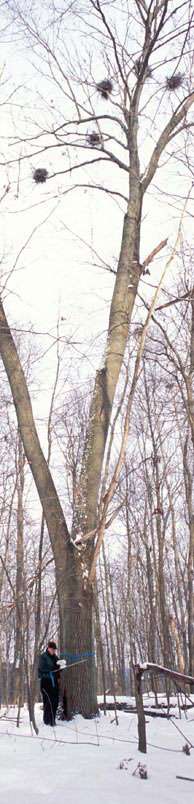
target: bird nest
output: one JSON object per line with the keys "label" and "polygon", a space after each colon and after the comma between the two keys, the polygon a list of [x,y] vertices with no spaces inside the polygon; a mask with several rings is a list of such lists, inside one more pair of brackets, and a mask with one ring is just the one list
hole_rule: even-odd
{"label": "bird nest", "polygon": [[97,84],[97,90],[103,99],[108,99],[108,98],[112,92],[113,88],[112,80],[106,79]]}
{"label": "bird nest", "polygon": [[37,170],[36,168],[33,174],[33,178],[36,184],[43,183],[45,183],[48,177],[48,173],[47,169],[43,168],[38,168]]}
{"label": "bird nest", "polygon": [[177,89],[182,86],[183,80],[183,75],[180,73],[178,73],[166,78],[166,88],[171,91],[173,91]]}
{"label": "bird nest", "polygon": [[98,132],[97,131],[93,131],[87,134],[87,142],[91,147],[100,146],[102,143],[102,138]]}

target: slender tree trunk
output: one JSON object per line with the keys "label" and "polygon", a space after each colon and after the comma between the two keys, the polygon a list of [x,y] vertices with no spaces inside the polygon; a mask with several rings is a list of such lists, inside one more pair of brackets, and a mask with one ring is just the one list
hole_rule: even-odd
{"label": "slender tree trunk", "polygon": [[[95,603],[96,629],[97,656],[99,659],[98,665],[101,666],[102,682],[104,701],[104,714],[106,714],[106,669],[105,664],[104,649],[102,637],[101,621],[100,617],[99,602],[97,593],[96,592]],[[98,691],[100,694],[101,690],[99,687]]]}
{"label": "slender tree trunk", "polygon": [[19,356],[5,314],[2,303],[0,301],[0,351],[10,385],[17,416],[19,430],[25,454],[32,472],[42,506],[52,546],[55,564],[56,582],[59,606],[60,622],[63,631],[64,619],[64,590],[66,559],[66,548],[69,535],[64,515],[47,462],[42,451],[35,425],[30,398],[24,373]]}
{"label": "slender tree trunk", "polygon": [[24,559],[24,536],[23,532],[24,526],[23,500],[24,480],[24,455],[20,436],[18,442],[18,457],[16,470],[17,472],[17,535],[16,558],[16,598],[15,621],[15,636],[13,678],[13,704],[18,699],[21,706],[24,690],[23,652],[24,626],[24,586],[23,581]]}
{"label": "slender tree trunk", "polygon": [[192,478],[190,472],[189,495],[189,521],[190,535],[189,546],[188,569],[188,632],[189,654],[189,673],[194,677],[194,496],[193,477],[194,455],[194,288],[193,286],[191,298],[191,326],[190,349],[190,370],[187,382],[188,411],[189,415],[191,431],[191,435],[193,451],[192,460]]}
{"label": "slender tree trunk", "polygon": [[111,604],[113,617],[115,640],[117,657],[116,660],[116,668],[115,668],[117,675],[117,685],[119,694],[124,694],[126,690],[123,690],[124,682],[123,668],[123,664],[121,656],[121,652],[120,637],[119,633],[117,613],[115,601],[114,596],[113,581],[110,569],[108,566],[108,580],[110,588]]}
{"label": "slender tree trunk", "polygon": [[188,570],[188,635],[189,657],[189,674],[194,676],[194,576],[194,514],[192,514],[190,525],[190,542],[189,547]]}
{"label": "slender tree trunk", "polygon": [[38,566],[39,568],[36,586],[35,603],[35,618],[34,629],[35,633],[34,646],[34,656],[32,669],[31,682],[31,694],[32,700],[34,705],[36,698],[36,694],[38,690],[38,663],[39,657],[38,653],[40,648],[41,624],[41,617],[42,595],[42,556],[44,536],[44,531],[45,521],[43,513],[42,515],[41,521],[40,536],[39,546],[38,553]]}

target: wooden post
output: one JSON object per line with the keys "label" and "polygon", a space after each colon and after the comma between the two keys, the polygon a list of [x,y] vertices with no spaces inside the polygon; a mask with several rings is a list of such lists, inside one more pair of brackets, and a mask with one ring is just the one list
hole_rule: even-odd
{"label": "wooden post", "polygon": [[146,737],[146,727],[142,693],[141,682],[143,670],[139,665],[134,666],[135,688],[135,694],[137,711],[138,723],[138,748],[140,752],[145,753],[147,752]]}

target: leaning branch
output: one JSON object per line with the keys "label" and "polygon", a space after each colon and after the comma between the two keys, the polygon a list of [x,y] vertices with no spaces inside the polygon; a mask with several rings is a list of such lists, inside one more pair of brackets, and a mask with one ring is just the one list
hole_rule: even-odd
{"label": "leaning branch", "polygon": [[154,259],[157,254],[166,246],[168,242],[168,238],[166,238],[166,239],[160,242],[152,251],[148,256],[143,262],[143,266],[144,268],[148,266]]}
{"label": "leaning branch", "polygon": [[144,350],[145,342],[151,319],[155,310],[158,297],[165,276],[175,256],[181,233],[182,222],[188,200],[187,196],[184,206],[179,224],[176,240],[172,252],[165,265],[159,282],[154,294],[150,308],[143,327],[139,346],[136,358],[133,376],[127,403],[123,432],[123,436],[119,456],[111,479],[107,491],[104,496],[102,502],[102,513],[99,525],[97,529],[97,538],[95,546],[94,553],[89,576],[89,583],[92,584],[95,578],[97,562],[100,550],[104,537],[106,519],[109,505],[114,495],[118,482],[125,457],[129,432],[132,406],[138,381],[140,375],[142,358]]}
{"label": "leaning branch", "polygon": [[186,300],[189,301],[191,298],[191,291],[187,291],[183,296],[177,297],[159,306],[155,309],[155,312],[157,312],[171,306]]}
{"label": "leaning branch", "polygon": [[0,355],[2,359],[11,390],[17,418],[18,426],[22,441],[25,454],[32,472],[46,521],[55,559],[57,582],[62,581],[62,576],[64,572],[64,564],[66,557],[67,542],[70,538],[66,521],[47,461],[44,456],[40,443],[33,415],[32,407],[25,376],[17,349],[3,307],[2,301],[0,299]]}

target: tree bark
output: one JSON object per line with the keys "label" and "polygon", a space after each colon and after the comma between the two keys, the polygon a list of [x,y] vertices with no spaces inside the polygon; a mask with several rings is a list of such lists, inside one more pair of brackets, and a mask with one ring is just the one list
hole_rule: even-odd
{"label": "tree bark", "polygon": [[42,451],[33,416],[31,402],[23,369],[21,363],[3,307],[2,301],[0,301],[0,351],[11,390],[15,407],[19,430],[21,437],[26,457],[32,472],[42,506],[52,546],[55,564],[56,582],[58,596],[60,620],[62,627],[64,622],[64,591],[67,545],[69,535],[65,518],[47,462]]}
{"label": "tree bark", "polygon": [[97,704],[96,689],[96,673],[94,647],[93,618],[93,589],[87,585],[87,565],[83,556],[74,547],[72,543],[69,544],[66,569],[66,585],[67,593],[65,597],[65,637],[63,651],[68,664],[76,663],[76,665],[65,671],[65,685],[68,701],[69,715],[79,712],[85,717],[96,713],[98,708]]}
{"label": "tree bark", "polygon": [[[189,656],[189,671],[192,676],[194,676],[194,593],[194,498],[193,475],[188,469],[187,465],[188,483],[188,492],[187,496],[189,519],[189,545],[188,568],[188,634]],[[191,323],[190,346],[190,362],[189,373],[187,379],[187,391],[188,411],[191,431],[192,451],[192,463],[193,465],[194,453],[194,286],[191,292]]]}
{"label": "tree bark", "polygon": [[[84,534],[97,526],[97,514],[99,494],[104,456],[112,413],[115,393],[124,357],[128,337],[129,327],[137,291],[138,284],[141,271],[139,265],[139,237],[142,202],[139,165],[137,150],[137,117],[134,112],[132,117],[130,142],[132,169],[129,170],[129,198],[128,211],[124,218],[121,246],[115,283],[110,311],[104,363],[103,369],[97,370],[89,417],[89,421],[80,475],[79,492],[79,498],[75,506],[72,537],[73,541],[78,531]],[[93,542],[87,542],[79,551],[68,548],[68,560],[71,575],[74,579],[74,598],[81,603],[81,610],[91,608],[93,596],[91,586],[87,581],[89,577],[93,556]],[[74,641],[75,611],[68,603],[66,631],[69,645]],[[83,628],[82,645],[83,652],[87,641],[85,631]],[[82,621],[81,613],[77,621]],[[89,641],[92,645],[92,636]],[[93,626],[91,619],[91,631]]]}
{"label": "tree bark", "polygon": [[138,748],[140,752],[145,753],[147,752],[146,735],[146,725],[144,709],[143,702],[143,698],[141,682],[143,672],[138,665],[134,667],[135,685],[135,694],[137,711],[138,723]]}
{"label": "tree bark", "polygon": [[23,698],[24,686],[23,655],[23,639],[24,617],[24,585],[23,581],[24,559],[24,524],[23,501],[24,479],[24,456],[20,436],[18,442],[18,457],[16,469],[17,473],[17,535],[16,558],[16,595],[15,618],[15,637],[14,654],[13,677],[13,703],[18,702],[20,706]]}

